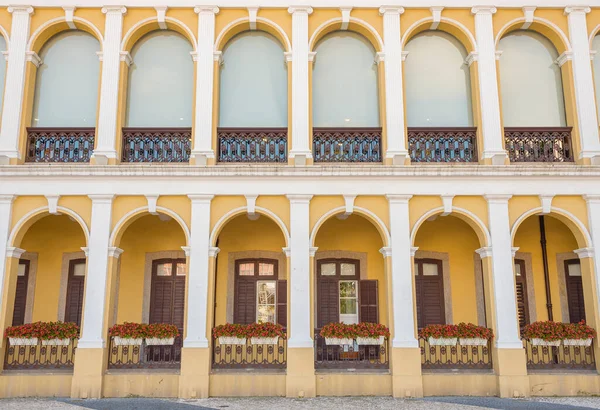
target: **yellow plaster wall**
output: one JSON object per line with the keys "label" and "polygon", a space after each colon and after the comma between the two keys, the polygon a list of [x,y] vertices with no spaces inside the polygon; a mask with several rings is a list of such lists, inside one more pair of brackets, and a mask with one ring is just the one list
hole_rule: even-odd
{"label": "yellow plaster wall", "polygon": [[549,374],[538,373],[529,375],[530,385],[530,392],[531,396],[579,396],[596,395],[600,394],[600,376],[596,374]]}
{"label": "yellow plaster wall", "polygon": [[102,397],[131,397],[135,396],[150,397],[163,397],[174,398],[178,397],[179,377],[178,373],[163,373],[150,372],[143,374],[122,373],[120,374],[105,374]]}
{"label": "yellow plaster wall", "polygon": [[118,196],[114,198],[112,209],[112,220],[111,229],[115,229],[116,224],[129,212],[135,209],[140,207],[147,206],[147,199],[142,196]]}
{"label": "yellow plaster wall", "polygon": [[161,221],[158,216],[148,215],[140,218],[131,224],[124,233],[119,246],[124,251],[120,258],[117,324],[126,321],[141,322],[144,285],[145,253],[164,251],[182,251],[180,246],[185,246],[185,236],[179,224],[172,219],[168,221]]}
{"label": "yellow plaster wall", "polygon": [[474,256],[475,250],[480,247],[478,237],[469,225],[456,217],[451,216],[441,217],[441,216],[432,221],[425,221],[421,226],[416,236],[415,245],[422,251],[431,251],[448,253],[449,257],[453,319],[454,323],[464,322],[477,323],[477,307],[475,289]]}
{"label": "yellow plaster wall", "polygon": [[487,203],[486,199],[482,196],[456,196],[453,201],[453,206],[466,209],[476,215],[483,222],[486,227],[488,226],[488,214]]}
{"label": "yellow plaster wall", "polygon": [[311,199],[309,207],[310,207],[310,228],[311,232],[314,230],[317,223],[321,217],[331,210],[340,207],[344,206],[345,202],[342,196],[316,196]]}
{"label": "yellow plaster wall", "polygon": [[532,209],[538,208],[542,205],[538,196],[513,196],[509,201],[509,222],[512,231],[514,225],[519,218],[525,213]]}
{"label": "yellow plaster wall", "polygon": [[316,392],[317,396],[392,396],[392,378],[391,374],[379,373],[348,374],[323,373],[315,375],[316,381]]}
{"label": "yellow plaster wall", "polygon": [[174,212],[180,216],[184,221],[189,230],[189,228],[191,225],[191,203],[189,199],[185,196],[181,195],[182,196],[163,196],[159,197],[157,202],[157,206],[161,206],[170,210]]}
{"label": "yellow plaster wall", "polygon": [[494,374],[468,374],[436,373],[432,372],[423,375],[423,392],[424,396],[455,396],[459,395],[468,396],[494,396],[498,395],[497,378]]}
{"label": "yellow plaster wall", "polygon": [[4,398],[19,397],[70,397],[73,374],[31,374],[19,373],[0,376],[0,397]]}
{"label": "yellow plaster wall", "polygon": [[262,207],[267,209],[277,215],[285,224],[287,229],[290,230],[290,207],[289,200],[284,196],[259,196],[256,201],[256,206]]}
{"label": "yellow plaster wall", "polygon": [[89,229],[91,226],[91,206],[92,202],[90,198],[86,196],[61,196],[58,201],[58,205],[70,209],[78,214],[84,221]]}
{"label": "yellow plaster wall", "polygon": [[247,203],[245,198],[242,196],[215,196],[211,203],[211,231],[214,230],[217,223],[223,216],[234,209],[246,206]]}
{"label": "yellow plaster wall", "polygon": [[26,214],[35,209],[49,205],[48,204],[47,199],[42,196],[17,196],[13,202],[11,220],[11,229],[14,229],[16,225]]}
{"label": "yellow plaster wall", "polygon": [[270,396],[285,396],[286,392],[286,375],[279,373],[242,374],[238,373],[214,373],[210,375],[209,394],[212,397],[219,397]]}
{"label": "yellow plaster wall", "polygon": [[555,207],[560,208],[571,213],[589,230],[589,225],[587,209],[587,205],[584,199],[580,196],[555,196],[552,202],[552,206]]}
{"label": "yellow plaster wall", "polygon": [[411,231],[415,228],[416,224],[421,217],[431,210],[443,206],[441,197],[437,196],[415,196],[409,200],[409,215],[410,221]]}

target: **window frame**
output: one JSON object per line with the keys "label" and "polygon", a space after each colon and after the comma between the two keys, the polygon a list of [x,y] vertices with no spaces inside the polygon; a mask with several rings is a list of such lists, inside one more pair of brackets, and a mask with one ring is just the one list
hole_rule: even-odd
{"label": "window frame", "polygon": [[[258,320],[258,286],[259,282],[273,282],[275,285],[275,302],[274,307],[275,309],[274,324],[278,323],[277,311],[278,305],[278,275],[279,271],[278,260],[267,258],[245,258],[235,260],[234,281],[233,317],[235,323],[236,311],[239,305],[238,301],[239,295],[238,284],[241,282],[254,282],[255,295],[254,296],[254,305],[255,309],[254,320],[257,324]],[[240,265],[254,263],[254,272],[252,276],[248,275],[240,275]],[[273,275],[259,275],[260,263],[273,265]]]}

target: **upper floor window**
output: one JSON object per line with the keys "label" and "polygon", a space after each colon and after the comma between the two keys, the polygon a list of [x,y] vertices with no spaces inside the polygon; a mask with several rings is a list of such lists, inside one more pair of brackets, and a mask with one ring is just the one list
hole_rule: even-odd
{"label": "upper floor window", "polygon": [[316,60],[314,64],[312,86],[313,112],[314,127],[380,127],[380,119],[378,97],[378,80],[375,50],[369,41],[359,34],[347,31],[340,31],[328,35],[318,43],[315,49],[316,53]]}
{"label": "upper floor window", "polygon": [[188,40],[178,33],[171,31],[158,31],[149,34],[140,39],[133,48],[131,55],[133,62],[129,69],[129,80],[126,119],[125,123],[127,127],[192,127],[192,105],[194,78],[194,64],[190,54],[193,50],[192,46]]}
{"label": "upper floor window", "polygon": [[502,110],[504,126],[511,127],[566,127],[565,108],[562,83],[561,69],[555,62],[558,57],[558,52],[552,43],[545,37],[535,32],[530,31],[518,30],[507,35],[499,41],[498,50],[502,51],[499,65],[502,102]]}
{"label": "upper floor window", "polygon": [[287,95],[288,76],[284,58],[284,49],[276,38],[269,34],[259,31],[241,33],[235,37],[228,43],[223,52],[223,61],[220,72],[220,94],[219,127],[286,127],[288,122],[288,99]]}
{"label": "upper floor window", "polygon": [[451,35],[440,31],[427,31],[417,35],[406,44],[405,49],[408,53],[404,66],[405,81],[407,126],[412,127],[464,127],[473,126],[473,115],[471,99],[471,83],[469,68],[465,61],[468,53],[460,41]]}
{"label": "upper floor window", "polygon": [[100,49],[100,45],[97,39],[88,33],[81,31],[70,31],[53,36],[44,46],[39,54],[42,63],[37,70],[31,127],[96,127],[96,120],[100,65],[97,53]]}

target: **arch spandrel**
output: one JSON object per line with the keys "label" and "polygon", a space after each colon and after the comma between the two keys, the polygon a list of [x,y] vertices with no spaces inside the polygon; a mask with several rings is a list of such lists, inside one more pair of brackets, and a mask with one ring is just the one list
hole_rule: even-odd
{"label": "arch spandrel", "polygon": [[[346,30],[356,33],[366,38],[376,51],[377,52],[383,52],[383,41],[377,30],[365,21],[351,17]],[[321,24],[313,33],[309,41],[309,51],[314,51],[320,41],[330,34],[336,31],[343,31],[343,23],[341,17],[336,17]]]}
{"label": "arch spandrel", "polygon": [[[155,15],[140,21],[131,27],[124,35],[121,45],[121,50],[129,52],[134,48],[138,41],[148,34],[162,30]],[[167,25],[167,30],[175,32],[180,34],[189,41],[194,51],[197,49],[197,42],[193,31],[186,25],[177,19],[168,16],[164,18]]]}
{"label": "arch spandrel", "polygon": [[[566,51],[570,51],[571,47],[568,39],[565,33],[560,28],[550,21],[536,17],[534,17],[534,20],[527,30],[535,32],[548,39],[556,49],[559,55]],[[521,30],[525,21],[525,17],[520,17],[505,24],[498,33],[495,40],[496,47],[498,50],[499,41],[506,36],[514,31]]]}
{"label": "arch spandrel", "polygon": [[[456,38],[463,46],[468,53],[477,51],[476,43],[474,35],[463,25],[459,22],[448,18],[442,17],[436,31],[442,31]],[[433,17],[427,17],[416,22],[406,30],[402,38],[402,47],[404,48],[409,41],[417,35],[423,32],[431,29],[431,25],[433,21]]]}
{"label": "arch spandrel", "polygon": [[[64,16],[48,21],[39,27],[33,33],[30,38],[27,48],[28,51],[32,51],[39,54],[44,45],[53,37],[61,33],[72,30],[66,21]],[[102,51],[103,41],[103,37],[101,31],[91,22],[85,19],[75,16],[73,19],[76,29],[87,33],[93,36],[99,43],[99,51]]]}
{"label": "arch spandrel", "polygon": [[215,40],[214,51],[223,51],[229,42],[236,36],[242,33],[251,31],[262,31],[271,35],[277,39],[285,51],[286,52],[291,52],[291,43],[285,31],[278,25],[272,21],[263,17],[257,17],[256,26],[256,30],[251,29],[248,17],[243,17],[229,23],[219,32]]}

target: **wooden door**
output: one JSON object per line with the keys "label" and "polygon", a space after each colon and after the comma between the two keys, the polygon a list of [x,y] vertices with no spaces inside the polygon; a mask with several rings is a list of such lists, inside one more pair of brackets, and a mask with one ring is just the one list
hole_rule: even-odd
{"label": "wooden door", "polygon": [[27,297],[28,280],[29,278],[30,261],[22,259],[19,262],[18,272],[14,305],[12,326],[17,326],[25,323],[25,317]]}
{"label": "wooden door", "polygon": [[81,321],[83,305],[83,300],[85,288],[85,281],[86,259],[82,258],[69,261],[69,267],[65,311],[64,322],[71,322],[81,326]]}
{"label": "wooden door", "polygon": [[417,316],[418,328],[422,328],[431,324],[445,324],[445,311],[443,282],[442,261],[434,259],[415,259],[415,273]]}
{"label": "wooden door", "polygon": [[579,259],[565,260],[565,270],[569,315],[570,323],[576,323],[586,319],[585,311],[583,287],[581,273],[581,267]]}
{"label": "wooden door", "polygon": [[526,325],[530,323],[528,303],[525,261],[520,259],[515,259],[514,261],[516,294],[518,319],[520,329],[523,329]]}

